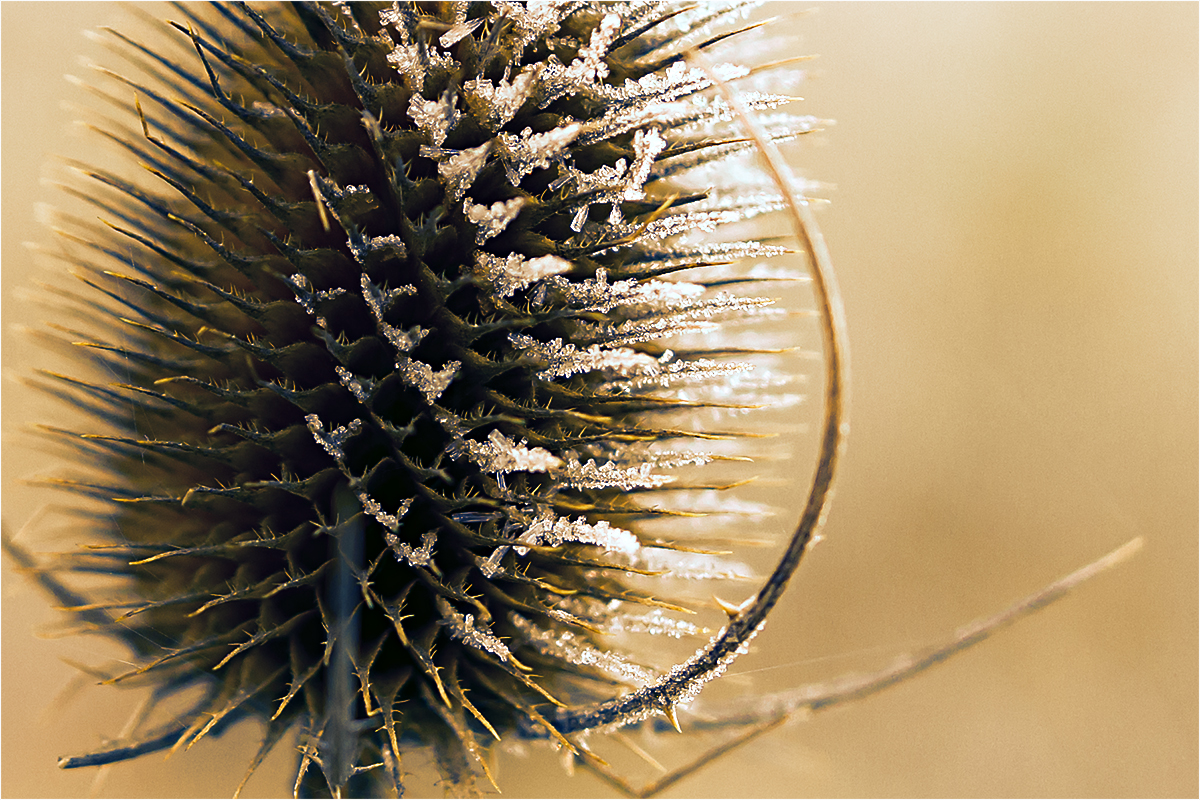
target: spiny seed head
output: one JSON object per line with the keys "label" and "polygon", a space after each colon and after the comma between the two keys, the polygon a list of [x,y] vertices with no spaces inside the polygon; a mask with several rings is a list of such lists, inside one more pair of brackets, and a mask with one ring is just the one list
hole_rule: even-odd
{"label": "spiny seed head", "polygon": [[[202,696],[175,720],[83,762],[95,763],[189,742],[248,717],[268,721],[265,751],[290,731],[301,732],[300,781],[311,791],[401,791],[405,747],[431,746],[445,776],[466,791],[492,739],[548,736],[573,749],[578,732],[670,715],[743,649],[752,629],[726,650],[698,653],[686,680],[652,654],[659,637],[701,637],[714,632],[663,596],[690,598],[684,581],[744,578],[746,567],[711,551],[743,509],[689,467],[730,459],[742,412],[771,398],[781,379],[763,366],[766,341],[729,328],[769,314],[771,301],[745,288],[778,273],[760,263],[784,248],[716,233],[721,226],[781,207],[764,183],[741,182],[750,142],[738,135],[730,106],[684,55],[721,39],[745,5],[636,2],[259,4],[191,10],[167,32],[195,45],[192,65],[159,56],[153,43],[124,43],[146,80],[116,79],[110,92],[130,111],[133,130],[108,132],[158,178],[155,190],[97,166],[87,195],[103,211],[104,227],[72,235],[90,250],[80,263],[98,326],[84,337],[88,359],[122,379],[112,384],[52,375],[53,389],[90,413],[92,431],[61,431],[89,457],[92,476],[69,487],[90,499],[97,547],[65,558],[69,569],[120,574],[127,596],[75,605],[77,616],[128,644],[141,661],[113,682],[151,681],[158,699],[199,684]],[[814,119],[773,112],[763,122],[777,139],[813,130]],[[775,109],[791,98],[747,90],[752,109]],[[718,63],[721,80],[744,79],[748,68]],[[734,514],[695,521],[723,504]]]}

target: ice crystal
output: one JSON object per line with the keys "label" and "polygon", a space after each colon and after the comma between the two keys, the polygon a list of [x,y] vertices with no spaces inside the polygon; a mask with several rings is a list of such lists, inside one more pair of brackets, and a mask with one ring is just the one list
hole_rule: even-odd
{"label": "ice crystal", "polygon": [[717,329],[718,325],[712,318],[733,314],[749,315],[770,305],[775,301],[769,298],[746,298],[723,292],[690,304],[681,304],[680,310],[641,319],[626,320],[615,325],[607,323],[585,323],[580,326],[580,336],[600,343],[609,348],[640,343],[690,332]]}
{"label": "ice crystal", "polygon": [[525,129],[519,135],[500,133],[497,139],[508,179],[515,184],[536,169],[549,167],[552,160],[556,159],[575,139],[583,128],[577,123],[569,123],[535,135],[530,127]]}
{"label": "ice crystal", "polygon": [[593,524],[587,523],[581,516],[573,520],[557,516],[547,509],[540,514],[516,540],[519,544],[512,549],[520,555],[527,554],[529,546],[546,546],[557,547],[567,542],[595,545],[607,551],[629,554],[637,551],[641,547],[637,537],[629,531],[613,526],[605,519]]}
{"label": "ice crystal", "polygon": [[456,376],[462,362],[454,361],[450,362],[440,370],[435,370],[428,364],[415,359],[402,358],[395,362],[396,369],[408,385],[418,390],[425,397],[426,401],[431,403],[438,399]]}
{"label": "ice crystal", "polygon": [[581,489],[595,489],[618,488],[624,491],[635,489],[657,488],[673,482],[674,476],[653,473],[654,465],[650,463],[641,463],[631,467],[622,467],[613,462],[599,463],[593,459],[584,463],[573,457],[568,457],[563,467],[556,471],[556,476],[563,486]]}
{"label": "ice crystal", "polygon": [[518,253],[510,253],[507,258],[501,258],[479,250],[475,257],[476,266],[481,278],[489,284],[499,297],[506,298],[536,282],[548,277],[568,272],[573,266],[571,262],[554,255],[547,255],[534,258],[527,258]]}
{"label": "ice crystal", "polygon": [[609,634],[626,633],[638,633],[659,636],[663,635],[673,638],[691,637],[710,632],[689,621],[674,617],[660,609],[654,609],[648,612],[638,614],[625,612],[611,613],[605,617],[604,630]]}
{"label": "ice crystal", "polygon": [[588,45],[582,48],[569,66],[563,66],[554,55],[547,62],[540,75],[539,108],[545,108],[563,95],[583,93],[594,87],[597,81],[606,77],[609,72],[605,57],[621,25],[621,19],[615,14],[607,14],[592,32]]}
{"label": "ice crystal", "polygon": [[421,546],[415,549],[407,542],[400,540],[395,534],[390,532],[385,535],[385,540],[394,551],[398,559],[405,562],[414,567],[428,567],[432,561],[434,548],[437,542],[437,532],[431,530],[423,532]]}
{"label": "ice crystal", "polygon": [[510,619],[525,641],[539,651],[551,654],[581,666],[594,668],[629,685],[643,688],[657,676],[649,669],[630,662],[611,652],[599,649],[589,644],[580,636],[570,631],[557,631],[541,628],[515,612],[510,614]]}
{"label": "ice crystal", "polygon": [[454,95],[451,90],[446,90],[438,100],[426,100],[419,94],[413,94],[409,107],[409,115],[420,130],[425,133],[429,140],[429,144],[439,148],[460,117],[460,113],[456,108]]}
{"label": "ice crystal", "polygon": [[584,173],[569,167],[556,184],[569,184],[576,193],[587,196],[589,200],[577,210],[572,222],[572,229],[578,231],[582,229],[584,220],[591,205],[597,203],[608,203],[612,205],[610,224],[619,224],[622,220],[619,211],[619,205],[622,201],[640,199],[645,196],[643,188],[655,158],[665,147],[666,141],[656,129],[636,131],[633,141],[634,160],[632,165],[628,165],[625,159],[620,159],[612,166],[604,166],[591,173]]}
{"label": "ice crystal", "polygon": [[514,334],[509,337],[513,344],[529,358],[543,367],[538,374],[543,379],[565,377],[584,372],[603,371],[620,375],[656,374],[660,363],[658,358],[629,348],[607,348],[594,344],[585,350],[559,339],[546,344],[524,334]]}
{"label": "ice crystal", "polygon": [[509,648],[491,632],[478,626],[473,614],[461,614],[453,610],[449,605],[445,604],[443,610],[443,614],[446,620],[446,626],[452,638],[459,640],[474,648],[491,653],[503,659],[509,659],[511,655]]}
{"label": "ice crystal", "polygon": [[332,457],[339,462],[343,460],[343,445],[348,438],[358,433],[361,428],[361,420],[353,420],[349,426],[340,426],[331,431],[326,433],[318,415],[310,414],[305,418],[309,429],[317,443]]}
{"label": "ice crystal", "polygon": [[461,21],[456,23],[438,39],[439,45],[443,48],[449,48],[466,37],[470,35],[483,24],[483,19],[477,19],[470,22]]}
{"label": "ice crystal", "polygon": [[708,554],[686,553],[655,547],[648,547],[640,550],[627,559],[629,564],[652,572],[659,573],[675,578],[694,580],[745,580],[753,577],[753,572],[749,566],[743,563]]}
{"label": "ice crystal", "polygon": [[509,439],[497,430],[493,430],[483,443],[472,439],[463,439],[452,444],[449,452],[453,455],[464,455],[480,467],[482,471],[490,473],[523,472],[547,472],[561,464],[562,460],[545,449],[540,447],[528,448],[524,442],[518,443]]}
{"label": "ice crystal", "polygon": [[490,205],[473,203],[469,197],[464,200],[463,209],[468,221],[478,226],[476,233],[476,244],[481,245],[502,231],[515,219],[526,202],[524,197],[515,197],[505,201],[498,201]]}
{"label": "ice crystal", "polygon": [[[438,172],[448,187],[450,199],[455,202],[461,199],[483,167],[492,148],[492,142],[489,141],[480,146],[459,152],[443,160],[438,166]],[[511,218],[510,216],[498,230],[503,228]],[[510,213],[506,205],[504,214]]]}
{"label": "ice crystal", "polygon": [[[737,373],[747,372],[755,369],[754,365],[744,362],[722,362],[711,359],[677,360],[665,363],[659,358],[659,369],[631,377],[611,380],[602,385],[607,389],[626,393],[649,388],[674,386],[680,383],[720,382]],[[668,351],[666,355],[674,356],[673,351]]]}
{"label": "ice crystal", "polygon": [[[358,495],[360,501],[363,505],[365,511],[375,518],[390,534],[396,534],[400,527],[400,520],[407,512],[412,503],[412,498],[407,498],[402,501],[394,514],[386,512],[380,504],[361,490]],[[411,556],[411,549],[407,554]]]}
{"label": "ice crystal", "polygon": [[541,69],[540,65],[534,64],[523,68],[511,81],[504,77],[497,83],[482,77],[464,83],[465,98],[479,120],[484,122],[490,130],[497,131],[512,119],[514,115],[526,101],[535,85]]}

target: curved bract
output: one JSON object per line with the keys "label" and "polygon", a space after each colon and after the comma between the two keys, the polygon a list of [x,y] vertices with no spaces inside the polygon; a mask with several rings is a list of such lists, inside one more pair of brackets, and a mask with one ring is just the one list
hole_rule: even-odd
{"label": "curved bract", "polygon": [[[46,575],[41,579],[87,623],[125,641],[142,660],[112,682],[150,682],[158,699],[198,683],[207,690],[190,711],[123,744],[65,765],[99,764],[190,742],[249,716],[269,722],[261,757],[291,729],[303,733],[298,789],[335,792],[401,791],[405,746],[432,746],[445,776],[466,791],[490,742],[509,736],[549,737],[574,750],[574,733],[668,715],[746,646],[770,603],[728,609],[730,624],[719,634],[690,614],[717,582],[749,572],[721,550],[744,506],[721,499],[736,481],[721,471],[749,453],[745,412],[778,400],[785,377],[769,366],[781,344],[746,326],[774,312],[761,284],[787,276],[761,262],[785,248],[720,234],[722,227],[787,205],[771,184],[722,180],[733,159],[754,149],[713,81],[742,81],[753,71],[733,63],[697,68],[686,59],[735,33],[745,3],[491,3],[234,5],[202,13],[185,6],[167,32],[195,45],[190,66],[159,55],[152,42],[123,41],[144,79],[114,78],[106,90],[130,111],[131,131],[108,133],[157,176],[155,190],[97,165],[87,195],[102,208],[105,227],[74,232],[96,329],[76,335],[92,362],[126,376],[118,385],[47,374],[48,387],[89,412],[94,429],[54,432],[76,443],[95,469],[66,487],[94,501],[96,548],[61,557],[67,569],[124,576],[128,595],[93,602]],[[656,639],[695,637],[702,669],[658,663]],[[817,120],[771,111],[755,135],[779,140],[815,129]],[[779,108],[792,98],[748,89],[740,96],[749,112]],[[806,542],[798,537],[769,586],[777,594]],[[826,446],[836,451],[839,421],[828,417]]]}

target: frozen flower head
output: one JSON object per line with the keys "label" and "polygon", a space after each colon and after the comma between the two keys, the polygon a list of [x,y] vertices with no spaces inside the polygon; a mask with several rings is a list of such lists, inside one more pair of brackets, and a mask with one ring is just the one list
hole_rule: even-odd
{"label": "frozen flower head", "polygon": [[[63,765],[102,764],[189,744],[247,718],[264,722],[266,737],[248,772],[279,742],[298,737],[297,793],[402,794],[407,751],[428,748],[453,792],[490,780],[488,750],[498,742],[545,740],[595,766],[586,735],[649,721],[686,727],[685,708],[748,647],[820,522],[841,431],[836,345],[828,363],[822,463],[799,532],[759,591],[735,544],[764,511],[737,495],[738,465],[754,454],[755,410],[796,400],[774,354],[795,342],[763,333],[774,314],[782,245],[756,240],[740,222],[798,202],[774,161],[775,182],[747,168],[751,149],[816,129],[746,66],[721,60],[737,41],[746,3],[625,2],[368,3],[185,7],[162,32],[194,47],[191,63],[161,55],[156,43],[122,40],[134,71],[105,88],[128,111],[127,128],[107,133],[154,173],[148,190],[110,164],[95,164],[88,192],[104,223],[70,230],[87,287],[71,300],[93,327],[67,333],[96,373],[122,375],[119,382],[45,373],[45,388],[86,411],[89,427],[53,430],[81,451],[85,476],[59,484],[80,496],[90,544],[41,568],[10,548],[81,622],[126,644],[133,656],[106,674],[110,683],[152,686],[150,713],[122,739]],[[693,723],[772,722],[818,701],[800,694]],[[117,576],[115,588],[82,590],[94,572]],[[153,707],[179,695],[191,705],[156,714]],[[814,295],[830,309],[818,268]],[[819,266],[821,248],[800,236]]]}
{"label": "frozen flower head", "polygon": [[[119,384],[46,374],[47,389],[86,410],[90,427],[55,431],[82,451],[89,472],[68,484],[91,513],[89,548],[63,556],[40,579],[79,619],[127,644],[135,657],[106,676],[115,684],[151,684],[155,703],[199,686],[188,709],[157,716],[100,752],[65,760],[67,766],[105,763],[191,743],[249,717],[267,723],[263,754],[288,736],[299,736],[298,791],[341,794],[402,792],[405,751],[430,747],[443,774],[461,792],[490,777],[486,752],[495,742],[540,739],[581,754],[588,731],[669,719],[740,651],[762,621],[723,612],[711,595],[746,596],[752,571],[725,541],[763,510],[736,498],[737,468],[752,453],[753,409],[791,400],[774,351],[791,343],[763,333],[779,284],[759,279],[781,248],[724,227],[782,207],[762,175],[744,184],[751,145],[712,80],[742,81],[750,109],[771,112],[772,137],[798,136],[818,123],[786,111],[792,97],[760,91],[748,68],[723,61],[707,70],[686,60],[697,49],[727,55],[747,4],[491,2],[183,7],[161,33],[193,47],[191,63],[163,55],[154,41],[121,41],[134,70],[104,87],[126,108],[128,129],[108,133],[154,173],[147,189],[110,163],[93,165],[88,193],[104,223],[72,230],[88,285],[72,302],[92,309],[93,329],[71,337],[91,364],[125,376]],[[121,579],[94,597],[73,587],[71,574],[103,570]]]}

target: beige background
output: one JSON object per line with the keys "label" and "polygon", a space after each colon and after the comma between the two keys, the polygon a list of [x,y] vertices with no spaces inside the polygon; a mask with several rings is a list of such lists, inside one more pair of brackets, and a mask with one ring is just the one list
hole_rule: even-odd
{"label": "beige background", "polygon": [[[825,542],[814,552],[752,654],[732,670],[752,673],[724,691],[767,691],[879,666],[893,653],[925,644],[1139,534],[1148,540],[1142,556],[1037,617],[903,687],[775,733],[676,787],[678,795],[1008,795],[1197,795],[1197,6],[1193,4],[831,4],[782,22],[801,36],[797,52],[818,53],[804,108],[838,125],[792,152],[798,168],[838,187],[822,217],[844,291],[853,351],[853,432]],[[15,482],[48,463],[16,430],[56,412],[13,380],[45,356],[25,352],[11,326],[34,323],[38,311],[15,294],[32,272],[20,242],[47,237],[34,223],[33,203],[59,200],[37,181],[49,153],[89,156],[87,140],[73,137],[61,100],[80,96],[60,78],[80,53],[97,51],[77,31],[123,18],[106,4],[3,4],[3,495],[5,524],[18,529],[46,498]],[[105,652],[99,643],[33,639],[53,617],[45,602],[5,567],[3,590],[3,795],[84,796],[95,774],[57,771],[55,757],[83,751],[121,730],[130,700],[119,692],[90,689],[53,706],[73,671],[57,659],[95,660]],[[256,737],[247,729],[166,760],[156,755],[109,771],[102,795],[229,795],[239,779]],[[610,793],[587,775],[568,780],[549,755],[502,764],[500,782],[508,796]],[[291,757],[281,751],[250,785],[249,794],[280,794]],[[679,762],[695,742],[666,739],[655,750]],[[773,12],[794,15],[808,4],[775,5]]]}

